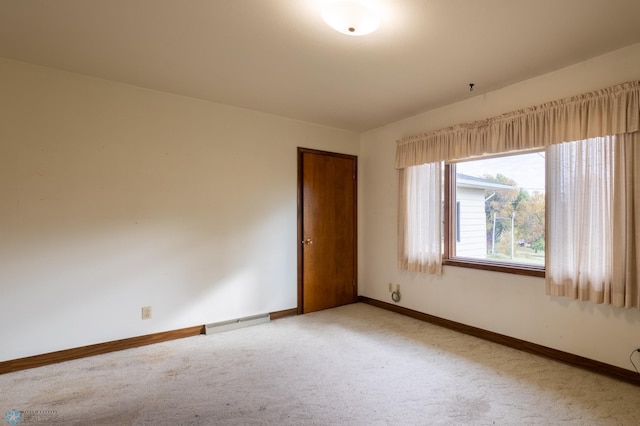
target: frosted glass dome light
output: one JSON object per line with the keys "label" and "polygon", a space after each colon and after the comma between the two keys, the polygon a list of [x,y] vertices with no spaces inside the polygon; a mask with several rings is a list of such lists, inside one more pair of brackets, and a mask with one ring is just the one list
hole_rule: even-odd
{"label": "frosted glass dome light", "polygon": [[361,36],[369,34],[377,30],[380,25],[381,20],[378,14],[368,7],[354,0],[342,0],[327,5],[323,8],[322,15],[323,20],[330,26],[337,31],[352,36]]}

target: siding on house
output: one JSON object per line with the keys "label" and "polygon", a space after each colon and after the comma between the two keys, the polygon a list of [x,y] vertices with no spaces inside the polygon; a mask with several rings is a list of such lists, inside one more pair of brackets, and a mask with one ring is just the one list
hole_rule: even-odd
{"label": "siding on house", "polygon": [[456,244],[456,256],[478,258],[487,258],[487,228],[485,206],[485,199],[487,191],[494,191],[498,189],[514,189],[511,185],[504,184],[477,177],[457,173],[456,182],[456,202],[459,203],[458,211],[459,217],[459,232]]}
{"label": "siding on house", "polygon": [[487,252],[486,233],[486,219],[484,201],[484,189],[460,187],[456,188],[456,201],[460,203],[459,211],[460,217],[460,232],[458,240],[456,243],[456,255],[466,257],[482,258],[486,257]]}

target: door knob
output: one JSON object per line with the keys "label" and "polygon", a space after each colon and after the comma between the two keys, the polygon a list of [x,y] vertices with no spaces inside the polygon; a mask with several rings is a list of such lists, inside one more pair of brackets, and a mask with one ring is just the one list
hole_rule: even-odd
{"label": "door knob", "polygon": [[302,241],[302,244],[310,245],[312,244],[312,240],[308,238],[308,239]]}

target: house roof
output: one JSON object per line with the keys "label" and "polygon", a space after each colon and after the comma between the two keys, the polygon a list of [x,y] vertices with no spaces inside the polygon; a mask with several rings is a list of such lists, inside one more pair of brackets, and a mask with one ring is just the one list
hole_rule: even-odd
{"label": "house roof", "polygon": [[[332,31],[321,19],[321,7],[330,0],[80,0],[32,1],[0,0],[0,57],[46,66],[139,86],[359,132],[491,91],[640,42],[640,0],[359,0],[381,10],[383,21],[378,31],[366,37],[352,37]],[[475,90],[470,93],[468,83],[475,83]]]}
{"label": "house roof", "polygon": [[483,189],[516,189],[516,186],[501,183],[489,180],[483,178],[466,175],[464,174],[456,173],[456,183],[458,187],[470,188]]}

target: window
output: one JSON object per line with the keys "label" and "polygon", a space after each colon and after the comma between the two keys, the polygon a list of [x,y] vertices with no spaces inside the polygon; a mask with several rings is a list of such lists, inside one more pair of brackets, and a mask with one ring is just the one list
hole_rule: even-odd
{"label": "window", "polygon": [[[442,274],[442,264],[545,276],[545,294],[622,307],[640,307],[640,265],[637,261],[640,256],[640,95],[640,81],[633,81],[592,92],[500,115],[495,117],[405,137],[397,141],[396,164],[399,179],[398,204],[398,267],[403,270]],[[472,186],[491,178],[507,188],[493,188],[497,191],[514,187],[517,197],[501,211],[485,211],[485,246],[474,254],[466,244],[474,212],[455,194],[462,191],[463,185]],[[547,175],[545,194],[519,190],[528,185],[492,166],[485,169],[485,174],[473,174],[464,168],[479,163],[478,158],[488,155],[499,156],[529,175]],[[519,222],[521,197],[535,197],[546,200],[545,209],[546,232],[543,240],[532,235],[533,221],[524,228]],[[520,152],[545,149],[546,172],[535,173],[525,166]],[[546,252],[544,265],[532,258],[524,261],[518,247]],[[446,191],[442,191],[440,175],[442,162],[448,162],[444,175]],[[499,172],[515,182],[502,182],[496,178]],[[424,183],[420,175],[425,173],[430,176]],[[446,225],[441,219],[443,203]]]}
{"label": "window", "polygon": [[544,275],[545,262],[545,151],[536,151],[496,157],[470,160],[445,165],[445,240],[443,257],[445,264],[491,269],[535,275]]}

